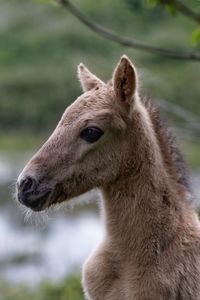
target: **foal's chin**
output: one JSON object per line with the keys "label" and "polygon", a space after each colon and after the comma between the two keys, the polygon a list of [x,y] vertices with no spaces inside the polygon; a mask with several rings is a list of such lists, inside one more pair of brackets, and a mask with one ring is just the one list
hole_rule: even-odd
{"label": "foal's chin", "polygon": [[65,194],[61,194],[56,196],[54,191],[53,191],[44,197],[39,198],[36,203],[33,204],[35,205],[26,206],[35,212],[41,212],[46,210],[50,208],[58,205],[67,200]]}
{"label": "foal's chin", "polygon": [[[30,209],[35,212],[38,212],[43,211],[49,207],[50,205],[50,198],[51,192],[47,192],[46,194],[42,195],[36,199],[30,202],[24,203],[22,203],[24,206]],[[19,202],[21,202],[20,200]]]}

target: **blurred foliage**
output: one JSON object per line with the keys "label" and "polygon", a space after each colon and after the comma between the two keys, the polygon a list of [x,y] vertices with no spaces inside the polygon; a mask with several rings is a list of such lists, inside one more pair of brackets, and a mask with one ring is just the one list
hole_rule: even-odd
{"label": "blurred foliage", "polygon": [[[200,71],[196,64],[182,61],[169,60],[119,46],[100,37],[86,28],[64,9],[58,6],[42,5],[30,0],[20,0],[20,2],[13,0],[0,0],[0,38],[1,42],[0,53],[0,131],[4,134],[9,132],[30,134],[40,132],[51,132],[57,123],[63,111],[81,92],[76,75],[76,66],[81,60],[94,72],[98,74],[102,79],[108,80],[118,59],[123,53],[127,53],[136,63],[139,69],[142,84],[148,92],[156,98],[163,98],[178,104],[191,111],[198,116],[200,115],[200,103],[199,99],[200,89],[199,81]],[[86,13],[98,22],[113,29],[121,34],[143,40],[162,47],[175,47],[179,49],[187,47],[191,39],[191,33],[194,29],[194,24],[185,18],[179,16],[175,18],[168,14],[161,6],[157,5],[150,10],[146,0],[103,0],[98,2],[90,0],[75,0],[76,4]],[[43,0],[39,2],[47,2]]]}
{"label": "blurred foliage", "polygon": [[34,288],[29,288],[26,284],[14,285],[4,282],[0,282],[0,300],[11,300],[15,299],[26,300],[78,300],[84,300],[82,289],[80,282],[80,276],[70,276],[60,283],[54,284],[50,282],[43,282],[38,286]]}
{"label": "blurred foliage", "polygon": [[200,168],[200,143],[198,142],[184,142],[186,141],[182,142],[181,146],[180,146],[187,162],[189,166],[190,167],[194,170],[199,170]]}
{"label": "blurred foliage", "polygon": [[15,133],[0,134],[0,145],[1,153],[9,151],[9,153],[13,152],[30,151],[34,151],[40,147],[45,141],[45,137],[41,135],[37,134],[38,135],[28,134],[23,134],[23,135],[17,132],[13,132]]}
{"label": "blurred foliage", "polygon": [[192,37],[192,43],[194,46],[198,44],[200,41],[200,27],[196,28],[193,32]]}

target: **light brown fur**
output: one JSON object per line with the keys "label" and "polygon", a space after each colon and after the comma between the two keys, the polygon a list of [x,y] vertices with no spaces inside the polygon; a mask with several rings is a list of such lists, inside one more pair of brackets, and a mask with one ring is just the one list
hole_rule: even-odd
{"label": "light brown fur", "polygon": [[[139,96],[137,71],[129,59],[124,55],[116,67],[111,84],[105,84],[81,64],[79,68],[79,77],[85,93],[76,100],[65,112],[54,133],[27,165],[19,177],[18,184],[20,191],[20,182],[27,175],[38,179],[37,194],[49,186],[52,191],[44,203],[38,202],[37,210],[42,210],[49,206],[69,199],[98,186],[102,192],[102,209],[104,213],[105,225],[105,236],[103,241],[87,260],[83,268],[83,284],[86,299],[93,300],[200,300],[200,226],[196,213],[186,200],[186,196],[189,191],[182,160],[179,153],[173,145],[166,131],[160,121],[153,105]],[[90,144],[80,139],[80,131],[89,126],[97,126],[103,130],[104,134],[96,143]]]}

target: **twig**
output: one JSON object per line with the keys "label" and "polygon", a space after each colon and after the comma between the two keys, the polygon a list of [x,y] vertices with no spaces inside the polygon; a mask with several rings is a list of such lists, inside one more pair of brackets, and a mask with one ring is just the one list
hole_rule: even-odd
{"label": "twig", "polygon": [[124,46],[136,49],[166,57],[173,59],[183,60],[196,61],[200,61],[200,54],[199,52],[187,51],[180,51],[169,49],[157,47],[152,45],[137,41],[128,37],[122,36],[92,21],[89,17],[82,13],[82,11],[74,5],[71,1],[67,0],[58,0],[59,3],[70,12],[85,25],[90,29],[105,38],[112,41]]}
{"label": "twig", "polygon": [[165,4],[163,5],[169,4],[173,4],[177,10],[178,11],[187,17],[199,23],[200,23],[200,14],[197,13],[193,11],[184,4],[178,0],[161,0],[161,4]]}

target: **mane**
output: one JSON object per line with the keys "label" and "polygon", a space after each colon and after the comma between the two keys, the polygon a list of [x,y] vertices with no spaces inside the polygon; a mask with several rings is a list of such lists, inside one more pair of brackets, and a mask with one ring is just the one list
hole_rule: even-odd
{"label": "mane", "polygon": [[141,100],[149,113],[156,135],[164,161],[166,167],[168,171],[168,173],[176,183],[182,186],[186,191],[190,193],[191,191],[190,187],[189,176],[185,161],[179,149],[176,144],[176,140],[173,134],[167,125],[165,119],[158,109],[152,101],[151,98],[147,97],[141,96]]}
{"label": "mane", "polygon": [[[188,193],[191,193],[191,190],[188,170],[185,161],[181,152],[177,146],[176,139],[169,127],[164,116],[161,113],[150,97],[148,97],[140,91],[140,99],[149,113],[156,135],[164,161],[166,167],[168,171],[169,176],[178,184],[182,186]],[[111,80],[106,83],[110,86],[114,86],[112,80]]]}

